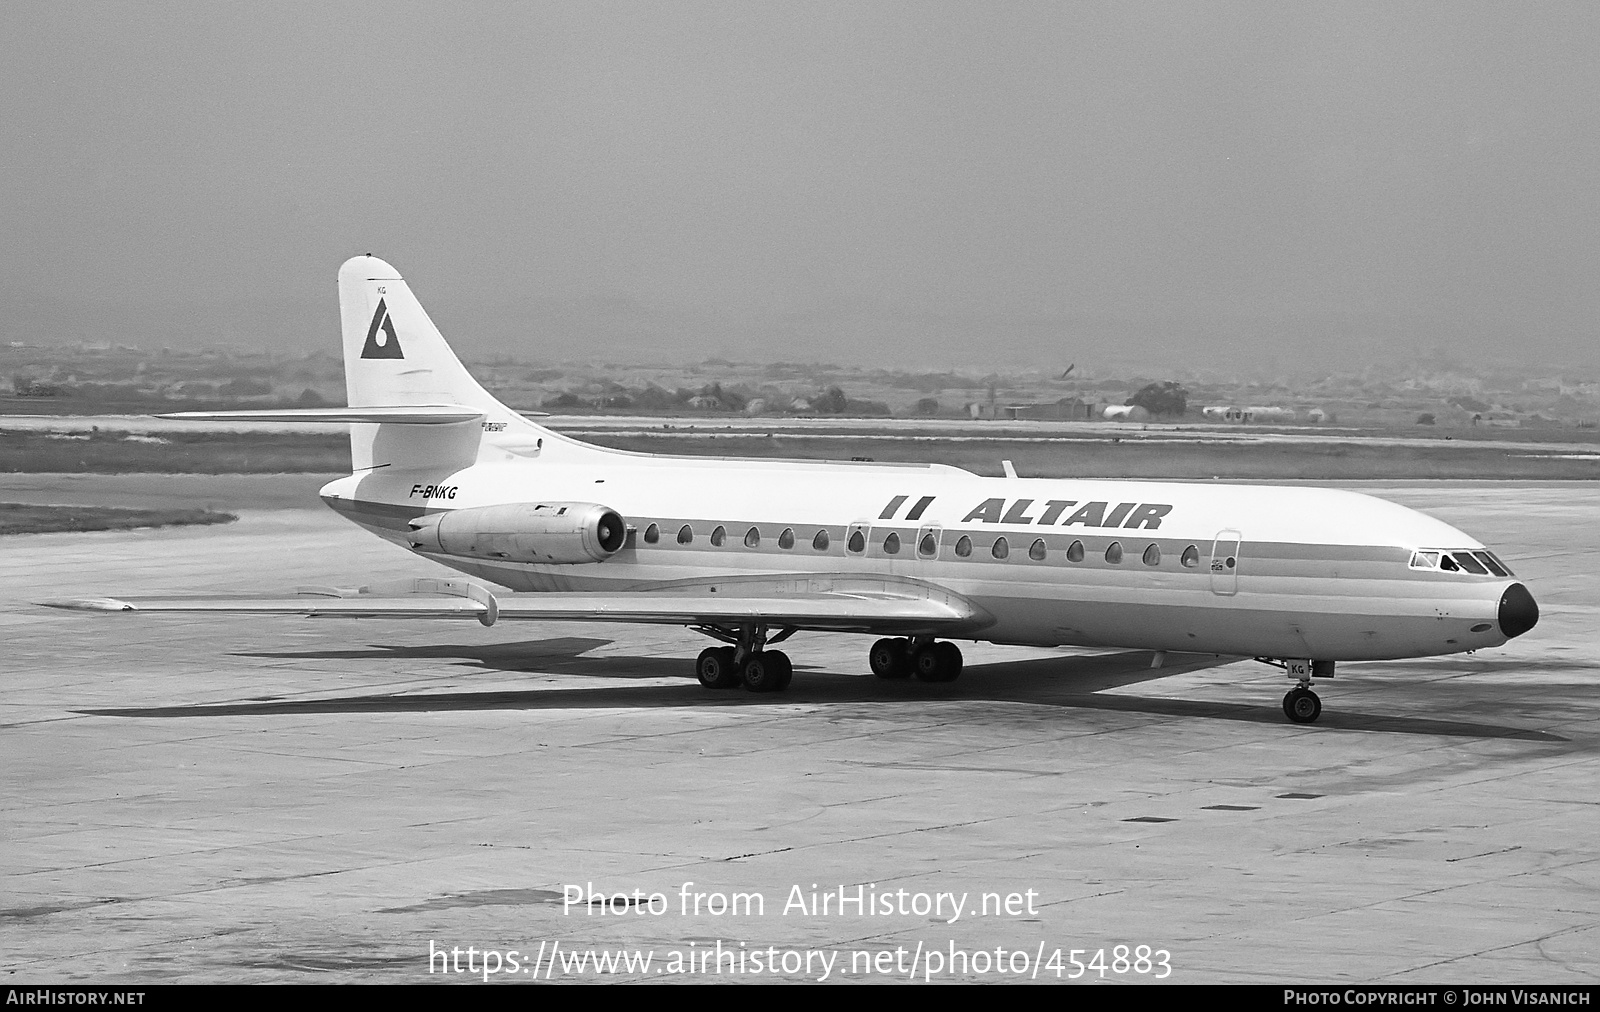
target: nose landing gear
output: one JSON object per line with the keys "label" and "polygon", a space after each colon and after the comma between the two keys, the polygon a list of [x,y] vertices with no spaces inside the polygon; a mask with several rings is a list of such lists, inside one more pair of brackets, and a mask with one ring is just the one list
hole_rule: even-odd
{"label": "nose landing gear", "polygon": [[1283,700],[1283,713],[1292,721],[1299,724],[1311,724],[1317,720],[1322,710],[1320,698],[1311,688],[1312,677],[1327,678],[1334,677],[1335,662],[1304,659],[1279,660],[1272,658],[1258,657],[1257,660],[1283,669],[1289,679],[1296,682],[1296,686],[1288,691]]}
{"label": "nose landing gear", "polygon": [[1286,716],[1295,723],[1308,724],[1315,722],[1321,714],[1321,701],[1316,693],[1308,688],[1296,686],[1286,694],[1283,701],[1283,709]]}

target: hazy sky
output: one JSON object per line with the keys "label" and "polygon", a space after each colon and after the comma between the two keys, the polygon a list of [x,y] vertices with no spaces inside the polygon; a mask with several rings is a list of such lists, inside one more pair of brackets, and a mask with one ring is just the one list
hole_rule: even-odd
{"label": "hazy sky", "polygon": [[1600,7],[1592,3],[727,3],[9,3],[1,6],[0,336],[13,340],[103,339],[153,346],[213,341],[304,350],[336,347],[335,269],[345,257],[370,250],[399,266],[449,337],[467,353],[617,360],[723,357],[851,361],[924,367],[1066,361],[1189,365],[1323,362],[1336,366],[1411,354],[1600,367]]}

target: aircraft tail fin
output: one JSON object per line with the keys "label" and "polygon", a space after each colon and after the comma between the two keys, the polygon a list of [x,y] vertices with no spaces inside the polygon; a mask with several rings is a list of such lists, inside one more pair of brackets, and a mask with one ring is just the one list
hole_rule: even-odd
{"label": "aircraft tail fin", "polygon": [[399,272],[385,261],[372,256],[358,256],[341,265],[338,281],[348,406],[353,407],[457,404],[500,416],[510,411],[485,390],[470,374],[454,354]]}
{"label": "aircraft tail fin", "polygon": [[458,359],[398,271],[384,260],[368,255],[351,258],[340,267],[338,282],[347,400],[350,409],[454,406],[471,409],[483,416],[477,420],[429,426],[426,435],[419,429],[400,430],[401,422],[353,423],[351,430],[353,467],[357,470],[383,465],[431,467],[468,464],[514,456],[587,456],[606,452],[557,435],[510,409],[485,390]]}

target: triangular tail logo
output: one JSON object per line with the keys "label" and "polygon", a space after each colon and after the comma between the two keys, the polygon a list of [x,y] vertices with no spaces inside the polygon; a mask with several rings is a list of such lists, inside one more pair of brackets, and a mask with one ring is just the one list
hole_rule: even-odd
{"label": "triangular tail logo", "polygon": [[404,359],[384,298],[381,297],[366,335],[366,341],[360,357],[364,359]]}

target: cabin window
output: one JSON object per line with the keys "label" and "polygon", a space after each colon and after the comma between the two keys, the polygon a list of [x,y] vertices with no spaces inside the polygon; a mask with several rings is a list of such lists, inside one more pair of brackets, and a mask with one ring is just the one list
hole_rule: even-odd
{"label": "cabin window", "polygon": [[1035,561],[1044,561],[1046,558],[1046,545],[1044,539],[1040,538],[1033,541],[1029,549],[1029,558]]}
{"label": "cabin window", "polygon": [[1145,565],[1153,567],[1159,566],[1161,559],[1161,553],[1157,544],[1150,544],[1145,550],[1142,556],[1142,560]]}
{"label": "cabin window", "polygon": [[1069,561],[1075,563],[1083,561],[1085,554],[1085,549],[1083,543],[1078,540],[1074,540],[1067,550],[1066,557]]}
{"label": "cabin window", "polygon": [[1490,571],[1490,573],[1498,577],[1504,577],[1510,575],[1498,562],[1493,556],[1486,552],[1482,551],[1475,551],[1471,554]]}
{"label": "cabin window", "polygon": [[1440,560],[1440,553],[1436,552],[1418,551],[1413,554],[1410,563],[1410,568],[1429,570],[1439,568]]}
{"label": "cabin window", "polygon": [[1470,552],[1461,551],[1452,553],[1454,559],[1464,569],[1468,572],[1475,575],[1488,575],[1488,570],[1474,558]]}
{"label": "cabin window", "polygon": [[718,524],[714,529],[710,536],[710,540],[713,546],[720,547],[725,543],[726,535],[726,530],[724,526]]}
{"label": "cabin window", "polygon": [[954,549],[955,553],[958,557],[965,558],[970,556],[972,552],[972,542],[970,537],[964,535],[958,539]]}
{"label": "cabin window", "polygon": [[754,548],[759,546],[761,540],[761,536],[758,528],[752,527],[746,533],[744,539],[744,543],[746,547]]}
{"label": "cabin window", "polygon": [[1514,573],[1508,565],[1496,555],[1491,552],[1485,552],[1499,567],[1503,571],[1507,577],[1515,577]]}
{"label": "cabin window", "polygon": [[647,527],[644,533],[644,541],[649,544],[654,544],[658,542],[660,537],[660,527],[655,523],[651,523]]}
{"label": "cabin window", "polygon": [[886,554],[898,554],[901,546],[899,537],[897,533],[891,532],[885,538],[883,544],[883,549]]}
{"label": "cabin window", "polygon": [[1200,561],[1200,556],[1196,545],[1188,545],[1182,554],[1180,560],[1181,564],[1186,568],[1194,568],[1198,566]]}
{"label": "cabin window", "polygon": [[793,529],[789,528],[785,528],[780,534],[778,541],[780,549],[788,550],[793,548],[795,541],[795,535]]}
{"label": "cabin window", "polygon": [[692,542],[693,538],[692,526],[686,524],[681,527],[677,535],[677,542],[680,544],[688,544]]}
{"label": "cabin window", "polygon": [[1106,562],[1113,564],[1120,564],[1123,559],[1123,549],[1119,542],[1112,542],[1106,549],[1104,557]]}
{"label": "cabin window", "polygon": [[1461,568],[1448,554],[1441,553],[1439,559],[1439,568],[1446,571],[1455,572],[1459,572]]}
{"label": "cabin window", "polygon": [[856,530],[851,532],[847,545],[848,550],[852,553],[858,554],[863,552],[866,546],[864,534],[861,530]]}
{"label": "cabin window", "polygon": [[918,552],[920,556],[930,558],[937,554],[938,545],[937,540],[931,532],[923,535],[918,544]]}
{"label": "cabin window", "polygon": [[828,533],[826,529],[820,529],[813,539],[812,543],[814,550],[821,551],[825,551],[829,548],[830,540]]}
{"label": "cabin window", "polygon": [[995,559],[1004,559],[1008,557],[1009,553],[1009,547],[1008,540],[1003,536],[995,541],[990,552]]}

